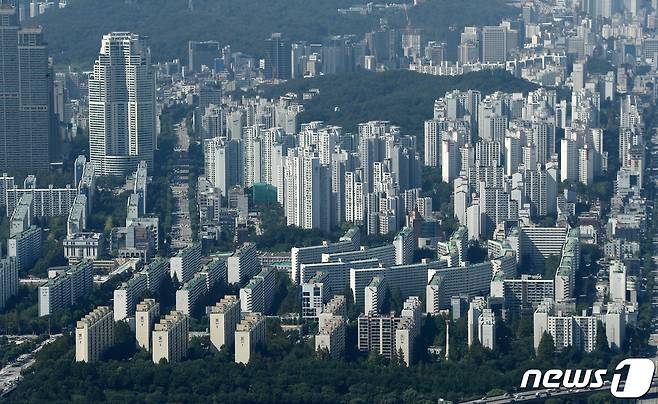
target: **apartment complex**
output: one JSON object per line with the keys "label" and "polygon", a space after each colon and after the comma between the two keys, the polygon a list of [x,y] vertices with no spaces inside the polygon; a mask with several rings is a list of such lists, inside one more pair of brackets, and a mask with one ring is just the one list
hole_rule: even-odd
{"label": "apartment complex", "polygon": [[154,326],[160,314],[160,304],[155,301],[155,299],[144,299],[141,303],[137,304],[135,315],[135,332],[137,344],[140,348],[151,351],[152,341],[151,339]]}
{"label": "apartment complex", "polygon": [[75,340],[77,362],[93,362],[99,360],[105,351],[113,345],[114,341],[113,329],[114,325],[113,316],[111,308],[106,306],[99,306],[76,323]]}
{"label": "apartment complex", "polygon": [[178,362],[186,356],[188,347],[189,331],[189,316],[177,311],[172,311],[163,318],[154,327],[152,334],[152,361],[157,364],[163,359],[170,363]]}

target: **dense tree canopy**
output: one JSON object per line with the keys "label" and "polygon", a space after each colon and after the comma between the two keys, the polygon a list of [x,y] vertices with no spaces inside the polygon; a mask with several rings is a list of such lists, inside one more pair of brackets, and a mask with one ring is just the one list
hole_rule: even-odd
{"label": "dense tree canopy", "polygon": [[423,121],[432,118],[434,101],[448,91],[456,89],[463,90],[473,89],[481,91],[485,95],[496,91],[515,92],[525,92],[535,90],[537,86],[525,80],[518,79],[503,71],[485,71],[453,77],[439,77],[407,71],[393,71],[378,73],[365,71],[341,76],[329,75],[300,80],[294,80],[284,84],[268,88],[263,92],[267,96],[274,96],[291,92],[299,93],[309,89],[319,89],[320,93],[306,105],[299,122],[308,122],[318,120],[341,126],[347,131],[354,131],[359,123],[371,120],[388,120],[402,128],[404,134],[417,134],[422,144]]}
{"label": "dense tree canopy", "polygon": [[[362,0],[193,0],[191,9],[185,0],[73,0],[63,9],[52,8],[36,21],[43,26],[56,63],[71,63],[90,66],[98,52],[102,35],[111,31],[131,31],[149,36],[155,60],[170,60],[176,58],[187,58],[187,41],[218,40],[222,45],[231,45],[234,50],[262,57],[264,40],[273,32],[282,32],[292,40],[318,42],[332,34],[363,34],[378,27],[380,17],[386,17],[392,27],[406,27],[405,13],[399,9],[390,9],[368,15],[340,15],[336,9],[367,3]],[[498,24],[503,17],[515,15],[518,11],[501,0],[471,0],[467,2],[452,0],[429,0],[409,10],[410,21],[414,27],[423,28],[430,38],[443,39],[452,24],[459,30],[466,25]]]}
{"label": "dense tree canopy", "polygon": [[501,323],[498,328],[500,348],[493,352],[476,344],[470,350],[466,345],[466,319],[451,322],[451,361],[437,361],[421,351],[428,346],[445,340],[445,318],[426,318],[417,344],[419,363],[409,368],[375,355],[356,354],[354,322],[348,329],[348,359],[334,360],[313,353],[312,339],[299,338],[297,334],[283,331],[276,320],[268,319],[267,347],[259,348],[249,366],[234,364],[231,350],[218,352],[209,347],[207,338],[193,338],[187,360],[177,364],[153,364],[148,353],[138,352],[133,355],[134,347],[129,345],[132,335],[124,326],[117,330],[116,348],[106,354],[106,361],[89,364],[75,363],[73,338],[68,334],[39,353],[37,364],[27,372],[24,380],[8,398],[12,402],[74,401],[147,402],[192,402],[196,401],[233,402],[436,402],[438,398],[457,400],[481,397],[493,391],[511,391],[518,387],[524,370],[528,368],[604,368],[615,365],[621,358],[608,352],[588,354],[572,349],[555,356],[541,351],[537,359],[531,345],[531,323],[514,321],[511,327]]}

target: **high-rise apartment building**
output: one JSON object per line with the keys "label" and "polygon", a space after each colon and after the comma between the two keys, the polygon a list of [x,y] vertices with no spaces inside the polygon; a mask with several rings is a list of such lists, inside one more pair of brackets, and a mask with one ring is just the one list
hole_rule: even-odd
{"label": "high-rise apartment building", "polygon": [[235,332],[235,362],[246,364],[250,361],[254,348],[265,343],[266,339],[266,319],[261,313],[249,313],[237,326]]}
{"label": "high-rise apartment building", "polygon": [[539,305],[534,314],[533,320],[534,326],[534,348],[538,348],[544,333],[548,333],[553,338],[554,346],[557,351],[561,351],[571,346],[577,349],[583,350],[587,352],[592,352],[595,347],[597,335],[597,318],[594,316],[578,316],[568,315],[556,309],[554,302],[548,299]]}
{"label": "high-rise apartment building", "polygon": [[160,305],[153,299],[145,299],[136,306],[135,319],[135,333],[138,346],[150,352],[152,343],[151,337],[153,328],[160,313]]}
{"label": "high-rise apartment building", "polygon": [[307,229],[320,229],[329,232],[331,225],[331,173],[329,167],[322,165],[320,159],[316,154],[309,150],[299,148],[289,150],[285,161],[284,178],[285,176],[284,207],[288,225],[292,225]]}
{"label": "high-rise apartment building", "polygon": [[252,243],[245,243],[235,251],[233,255],[227,258],[228,276],[228,284],[242,284],[258,273],[260,266],[257,256],[256,244]]}
{"label": "high-rise apartment building", "polygon": [[319,328],[318,334],[315,337],[315,350],[320,351],[324,350],[333,358],[338,358],[345,352],[345,339],[346,327],[344,317],[332,315],[331,317],[327,318]]}
{"label": "high-rise apartment building", "polygon": [[182,284],[187,282],[193,277],[196,272],[200,271],[201,267],[201,246],[199,243],[195,243],[179,251],[176,256],[172,257],[170,260],[170,273],[172,277],[176,275],[178,282]]}
{"label": "high-rise apartment building", "polygon": [[76,362],[91,362],[99,360],[104,352],[113,345],[114,341],[113,329],[114,325],[112,309],[106,306],[100,306],[95,309],[77,322],[75,335],[76,357]]}
{"label": "high-rise apartment building", "polygon": [[188,349],[189,321],[189,317],[177,311],[172,311],[163,318],[156,324],[152,333],[152,361],[157,364],[163,359],[170,363],[177,362],[185,357]]}
{"label": "high-rise apartment building", "polygon": [[18,277],[18,271],[14,260],[10,258],[0,259],[0,310],[3,310],[8,300],[17,293],[19,284]]}
{"label": "high-rise apartment building", "polygon": [[225,346],[228,347],[232,346],[234,341],[234,333],[237,325],[240,321],[241,316],[240,301],[238,297],[234,295],[227,295],[219,301],[216,305],[211,307],[209,317],[210,340],[214,347],[218,350]]}
{"label": "high-rise apartment building", "polygon": [[146,161],[148,167],[153,167],[153,152],[156,147],[155,79],[150,64],[150,51],[144,39],[136,34],[124,32],[113,32],[103,36],[100,51],[89,79],[89,121],[90,159],[97,175],[124,175],[134,171],[141,160]]}
{"label": "high-rise apartment building", "polygon": [[93,263],[89,260],[84,260],[74,266],[69,267],[39,287],[39,316],[44,316],[52,314],[63,308],[69,307],[76,303],[77,301],[91,292],[93,285]]}
{"label": "high-rise apartment building", "polygon": [[259,274],[253,277],[240,291],[241,312],[254,312],[269,313],[273,300],[275,291],[276,275],[274,270],[267,268],[262,270]]}
{"label": "high-rise apartment building", "polygon": [[242,141],[238,139],[227,139],[218,137],[204,141],[204,151],[205,173],[207,179],[217,188],[221,191],[222,196],[226,197],[229,189],[233,186],[244,184],[244,163]]}
{"label": "high-rise apartment building", "polygon": [[7,256],[11,258],[15,259],[17,268],[20,271],[27,271],[39,259],[42,253],[42,229],[36,226],[32,226],[27,229],[13,236],[7,240]]}

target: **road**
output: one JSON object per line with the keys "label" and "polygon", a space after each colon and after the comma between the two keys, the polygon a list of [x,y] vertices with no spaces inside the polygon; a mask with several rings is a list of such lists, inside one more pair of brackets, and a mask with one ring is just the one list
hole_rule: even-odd
{"label": "road", "polygon": [[[493,404],[515,402],[543,402],[550,398],[573,399],[578,398],[582,399],[592,394],[602,392],[610,392],[610,385],[608,381],[605,385],[599,388],[585,389],[568,389],[564,388],[556,389],[546,389],[526,390],[513,395],[509,394],[491,397],[465,402],[466,403],[489,403]],[[642,400],[638,400],[639,403],[649,403],[654,404],[658,403],[658,378],[654,377],[650,391]],[[623,390],[623,381],[620,386]]]}
{"label": "road", "polygon": [[21,372],[32,366],[36,362],[35,355],[46,346],[59,338],[63,334],[59,334],[51,336],[36,347],[32,352],[21,355],[13,362],[8,364],[0,370],[0,398],[13,390],[20,383],[21,377]]}
{"label": "road", "polygon": [[176,159],[176,163],[172,180],[171,188],[173,196],[173,215],[172,232],[171,236],[172,240],[172,249],[178,250],[186,247],[192,240],[192,233],[189,206],[188,192],[189,186],[189,170],[188,153],[190,142],[187,126],[187,121],[186,119],[175,126],[177,137],[177,145],[175,149]]}

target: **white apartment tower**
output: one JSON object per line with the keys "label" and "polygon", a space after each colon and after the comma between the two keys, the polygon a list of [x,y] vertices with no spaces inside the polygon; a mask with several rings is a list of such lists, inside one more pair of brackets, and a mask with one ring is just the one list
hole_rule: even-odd
{"label": "white apartment tower", "polygon": [[141,160],[146,160],[148,167],[153,167],[153,152],[156,145],[156,111],[154,74],[150,65],[150,51],[143,38],[136,34],[124,32],[113,32],[103,36],[100,51],[89,79],[89,121],[90,159],[98,175],[122,175],[135,170]]}
{"label": "white apartment tower", "polygon": [[265,344],[266,336],[266,319],[261,313],[250,313],[237,325],[235,333],[235,362],[246,364],[250,361],[251,355],[255,347],[259,345]]}
{"label": "white apartment tower", "polygon": [[241,314],[240,307],[240,301],[236,295],[227,295],[218,302],[215,306],[211,307],[209,317],[210,340],[214,347],[218,350],[225,346],[230,347],[234,341],[234,334],[237,324],[240,323]]}
{"label": "white apartment tower", "polygon": [[152,335],[152,358],[153,362],[157,364],[163,359],[170,363],[179,361],[185,357],[188,347],[189,317],[177,311],[173,311],[167,315],[157,324],[156,323]]}
{"label": "white apartment tower", "polygon": [[135,319],[135,330],[137,345],[147,351],[151,351],[151,334],[155,323],[160,313],[160,305],[153,299],[145,299],[136,306]]}
{"label": "white apartment tower", "polygon": [[306,229],[318,229],[329,231],[331,224],[331,207],[330,203],[331,187],[331,173],[328,166],[322,165],[319,157],[309,150],[300,148],[289,150],[285,161],[284,176],[284,207],[288,225],[292,225]]}
{"label": "white apartment tower", "polygon": [[76,362],[91,362],[99,360],[101,356],[114,342],[113,328],[114,324],[112,310],[106,306],[99,306],[76,323],[75,341],[76,351]]}

